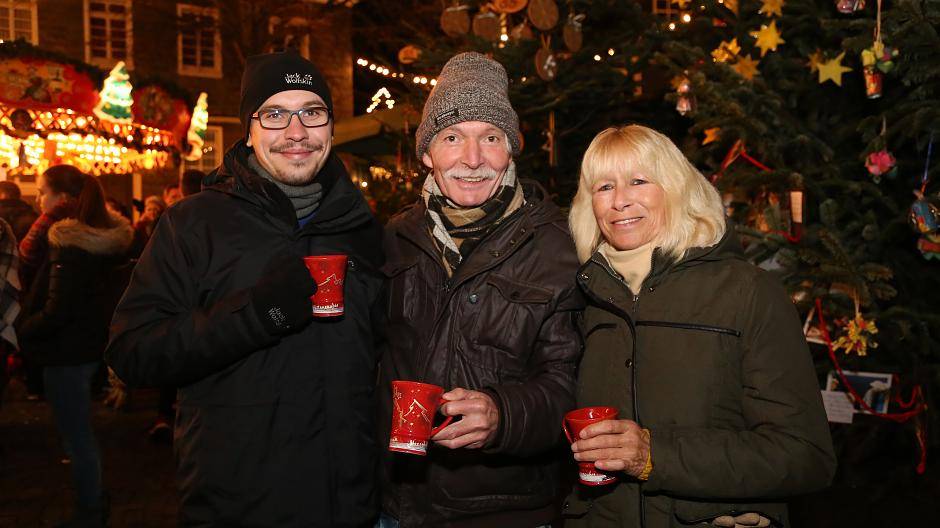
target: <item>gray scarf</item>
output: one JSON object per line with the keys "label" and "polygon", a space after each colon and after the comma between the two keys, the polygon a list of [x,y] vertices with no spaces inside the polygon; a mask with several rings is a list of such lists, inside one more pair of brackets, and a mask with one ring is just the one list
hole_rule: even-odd
{"label": "gray scarf", "polygon": [[260,176],[276,185],[289,199],[293,206],[298,219],[305,218],[314,212],[318,207],[323,193],[323,189],[321,184],[315,181],[306,185],[297,186],[285,184],[274,179],[267,170],[262,167],[257,160],[256,156],[253,153],[248,155],[248,165]]}

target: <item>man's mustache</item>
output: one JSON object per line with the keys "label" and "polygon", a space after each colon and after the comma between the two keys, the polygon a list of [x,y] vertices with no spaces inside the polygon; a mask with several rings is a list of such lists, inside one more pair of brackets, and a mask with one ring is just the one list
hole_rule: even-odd
{"label": "man's mustache", "polygon": [[294,142],[275,145],[270,148],[270,152],[274,153],[278,153],[290,150],[294,150],[301,149],[311,151],[324,150],[324,145],[320,143],[316,143],[307,141],[303,142]]}
{"label": "man's mustache", "polygon": [[471,169],[464,167],[454,167],[444,172],[445,178],[453,178],[457,179],[470,178],[480,178],[490,180],[494,179],[500,175],[496,170],[484,166],[476,169]]}

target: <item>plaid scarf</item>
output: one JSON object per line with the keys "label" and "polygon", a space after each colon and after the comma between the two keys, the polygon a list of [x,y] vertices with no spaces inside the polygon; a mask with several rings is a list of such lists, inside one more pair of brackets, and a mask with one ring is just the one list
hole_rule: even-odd
{"label": "plaid scarf", "polygon": [[494,195],[480,206],[467,208],[456,206],[443,195],[435,181],[433,174],[429,174],[424,183],[422,194],[427,210],[426,218],[435,244],[442,253],[442,262],[450,277],[463,260],[467,257],[485,236],[489,234],[502,220],[514,212],[525,203],[522,186],[517,183],[514,161],[507,169]]}
{"label": "plaid scarf", "polygon": [[21,290],[18,273],[18,255],[15,235],[7,222],[0,218],[0,338],[11,344],[15,348],[19,348],[13,324],[21,310],[18,301]]}

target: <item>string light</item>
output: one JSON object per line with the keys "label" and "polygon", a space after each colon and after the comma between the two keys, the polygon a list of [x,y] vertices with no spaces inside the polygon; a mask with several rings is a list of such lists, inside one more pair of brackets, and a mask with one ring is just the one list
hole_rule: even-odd
{"label": "string light", "polygon": [[378,105],[382,103],[382,98],[385,97],[385,103],[388,109],[393,109],[395,102],[395,100],[391,98],[391,94],[386,87],[381,87],[372,97],[372,104],[366,109],[366,113],[372,113]]}
{"label": "string light", "polygon": [[394,71],[386,66],[376,63],[361,57],[356,60],[356,65],[382,76],[392,78],[405,80],[410,78],[414,84],[435,86],[437,82],[436,79],[430,78],[423,76]]}
{"label": "string light", "polygon": [[597,54],[595,54],[593,58],[594,58],[595,61],[601,61],[601,56]]}

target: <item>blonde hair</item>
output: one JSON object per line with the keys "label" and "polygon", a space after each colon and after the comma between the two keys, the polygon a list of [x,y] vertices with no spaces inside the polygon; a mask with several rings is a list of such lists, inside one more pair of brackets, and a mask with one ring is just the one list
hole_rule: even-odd
{"label": "blonde hair", "polygon": [[614,174],[626,174],[641,173],[664,190],[665,223],[653,244],[674,260],[681,258],[689,248],[711,246],[719,242],[726,230],[723,205],[719,193],[685,157],[668,137],[650,128],[638,125],[609,128],[599,133],[592,141],[584,155],[578,189],[569,213],[569,224],[580,262],[587,262],[603,240],[592,207],[592,188],[597,179]]}

